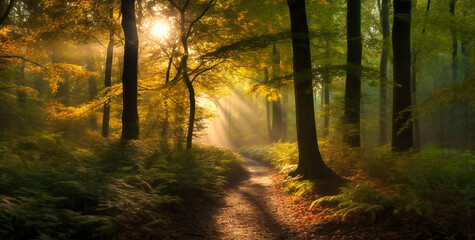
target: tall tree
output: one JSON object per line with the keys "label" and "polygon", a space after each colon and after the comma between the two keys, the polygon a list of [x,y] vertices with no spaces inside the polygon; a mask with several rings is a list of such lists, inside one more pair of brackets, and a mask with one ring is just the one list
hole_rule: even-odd
{"label": "tall tree", "polygon": [[345,88],[345,103],[344,122],[350,127],[345,135],[345,142],[352,147],[360,147],[360,117],[361,95],[361,66],[362,50],[361,27],[361,0],[348,0],[347,5],[347,72]]}
{"label": "tall tree", "polygon": [[[110,7],[108,16],[109,38],[109,42],[107,47],[105,71],[104,86],[107,89],[112,86],[112,68],[114,48],[114,32],[112,27],[113,13],[113,7]],[[108,137],[109,135],[110,109],[110,98],[104,104],[102,124],[102,137]],[[109,90],[106,90],[106,94],[109,93]]]}
{"label": "tall tree", "polygon": [[[265,101],[266,105],[266,128],[268,137],[270,142],[274,141],[273,140],[272,135],[272,128],[271,109],[272,105],[270,99],[269,101],[270,95],[266,95]],[[265,67],[264,70],[264,82],[267,83],[269,82],[269,72],[267,67]]]}
{"label": "tall tree", "polygon": [[330,44],[329,39],[325,39],[325,55],[326,61],[325,68],[322,73],[323,83],[322,95],[324,95],[323,103],[324,115],[324,122],[323,137],[327,137],[329,135],[330,121],[330,91],[331,77],[329,72],[330,62]]}
{"label": "tall tree", "polygon": [[[180,28],[180,39],[182,46],[183,50],[183,54],[178,68],[178,72],[175,77],[173,81],[182,78],[188,90],[189,96],[189,102],[190,108],[188,126],[187,136],[186,141],[186,148],[191,150],[195,121],[196,107],[195,90],[193,84],[194,80],[200,75],[216,67],[216,64],[208,68],[200,69],[198,68],[202,65],[190,72],[188,62],[190,53],[189,49],[189,45],[188,41],[192,34],[193,27],[197,22],[201,20],[213,5],[216,0],[209,0],[205,5],[204,9],[186,26],[187,21],[186,16],[186,12],[190,4],[191,0],[186,0],[182,6],[179,6],[176,2],[172,0],[168,0],[173,7],[179,12],[180,16],[179,20]],[[194,72],[194,76],[190,76],[193,74]]]}
{"label": "tall tree", "polygon": [[389,14],[389,0],[382,0],[380,11],[382,30],[383,39],[382,46],[382,50],[380,64],[380,79],[379,92],[380,96],[379,109],[379,144],[382,145],[386,144],[387,138],[387,112],[386,108],[387,104],[387,71],[389,56],[389,48],[390,44],[389,39],[390,35]]}
{"label": "tall tree", "polygon": [[294,84],[296,111],[297,138],[299,157],[299,161],[297,169],[292,174],[301,174],[304,178],[311,179],[326,179],[336,175],[333,171],[326,166],[321,156],[318,145],[316,131],[313,99],[311,58],[308,27],[305,4],[305,0],[287,0],[290,16],[292,37],[293,59]]}
{"label": "tall tree", "polygon": [[[282,112],[282,104],[281,97],[277,95],[276,99],[272,99],[272,134],[271,134],[273,142],[277,142],[281,140],[282,140],[282,129],[283,125]],[[280,56],[279,52],[278,52],[275,44],[273,45],[272,56],[272,77],[275,81],[280,75]]]}
{"label": "tall tree", "polygon": [[392,41],[393,45],[393,78],[394,82],[393,91],[393,112],[392,116],[393,120],[392,131],[392,148],[396,151],[406,151],[413,147],[413,128],[411,122],[407,127],[407,125],[411,119],[412,111],[409,109],[412,103],[411,92],[411,48],[410,41],[411,19],[411,0],[394,0],[394,17]]}
{"label": "tall tree", "polygon": [[121,6],[122,18],[122,27],[124,31],[125,38],[124,49],[123,76],[122,75],[123,91],[123,103],[122,126],[122,140],[130,140],[139,138],[139,122],[137,104],[137,85],[138,51],[138,42],[139,44],[137,29],[135,11],[135,0],[122,0]]}
{"label": "tall tree", "polygon": [[[412,68],[411,78],[412,102],[414,106],[417,106],[417,78],[419,70],[418,67],[419,60],[419,55],[423,50],[423,45],[425,41],[425,37],[426,25],[427,20],[431,4],[431,0],[428,0],[425,11],[422,29],[421,31],[422,39],[419,43],[415,42],[412,45],[412,61],[411,70]],[[417,116],[414,120],[413,124],[414,134],[414,147],[419,150],[420,146],[420,130],[419,117]]]}

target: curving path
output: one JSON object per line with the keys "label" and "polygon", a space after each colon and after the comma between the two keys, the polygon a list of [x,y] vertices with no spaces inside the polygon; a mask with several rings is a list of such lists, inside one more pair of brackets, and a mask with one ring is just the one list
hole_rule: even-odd
{"label": "curving path", "polygon": [[225,198],[225,206],[218,210],[218,214],[214,217],[214,221],[216,228],[220,234],[220,239],[291,239],[296,237],[292,231],[293,227],[291,223],[293,213],[289,207],[281,204],[284,198],[289,198],[290,196],[280,190],[278,185],[272,180],[274,169],[248,158],[244,158],[249,174],[249,178],[241,183],[233,189],[231,189]]}
{"label": "curving path", "polygon": [[245,161],[245,166],[248,172],[248,178],[238,183],[233,187],[229,189],[221,204],[217,206],[206,207],[207,203],[203,203],[200,207],[194,207],[200,212],[199,216],[187,216],[193,219],[187,219],[185,226],[172,236],[173,239],[206,239],[245,240],[250,239],[254,240],[259,239],[305,239],[302,233],[296,232],[299,227],[295,222],[295,213],[289,203],[291,196],[280,189],[279,181],[275,179],[281,177],[274,169],[256,161],[248,158],[243,158]]}

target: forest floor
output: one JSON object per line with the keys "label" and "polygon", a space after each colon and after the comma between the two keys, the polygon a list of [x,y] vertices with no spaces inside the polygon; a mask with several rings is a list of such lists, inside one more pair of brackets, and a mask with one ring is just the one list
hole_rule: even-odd
{"label": "forest floor", "polygon": [[359,239],[468,239],[464,233],[461,238],[456,232],[466,233],[470,229],[465,228],[473,221],[468,218],[464,221],[447,225],[451,220],[447,218],[447,222],[422,221],[415,216],[407,216],[397,217],[389,215],[374,222],[358,218],[353,219],[349,218],[343,221],[341,217],[333,215],[335,209],[328,207],[322,207],[309,211],[310,200],[295,196],[282,190],[282,183],[284,176],[269,166],[248,158],[244,158],[247,175],[232,184],[223,198],[217,201],[198,199],[184,212],[176,214],[173,221],[174,229],[170,229],[169,238],[174,239],[233,239],[237,240],[254,239]]}

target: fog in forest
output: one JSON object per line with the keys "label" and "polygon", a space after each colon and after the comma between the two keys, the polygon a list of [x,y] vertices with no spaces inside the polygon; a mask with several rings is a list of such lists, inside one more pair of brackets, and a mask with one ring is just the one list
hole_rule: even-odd
{"label": "fog in forest", "polygon": [[0,0],[0,240],[35,239],[325,239],[474,239],[475,169],[475,0],[80,0]]}

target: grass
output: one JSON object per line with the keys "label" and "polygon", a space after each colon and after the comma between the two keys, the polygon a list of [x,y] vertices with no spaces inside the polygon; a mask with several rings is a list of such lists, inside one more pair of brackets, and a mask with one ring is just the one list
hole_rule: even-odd
{"label": "grass", "polygon": [[130,232],[141,232],[140,237],[160,237],[169,222],[166,208],[179,209],[197,197],[213,199],[221,196],[229,178],[241,171],[241,160],[232,151],[215,147],[199,146],[190,151],[184,150],[166,154],[161,152],[154,140],[134,141],[122,146],[118,141],[92,140],[90,144],[79,144],[65,141],[58,135],[48,134],[35,137],[22,138],[0,143],[0,236],[4,239],[117,239],[126,235],[130,238]]}

